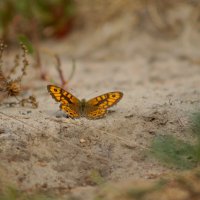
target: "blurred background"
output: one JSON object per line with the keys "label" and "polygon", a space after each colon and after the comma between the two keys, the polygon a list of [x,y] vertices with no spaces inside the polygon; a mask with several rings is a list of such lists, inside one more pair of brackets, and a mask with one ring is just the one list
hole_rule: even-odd
{"label": "blurred background", "polygon": [[[7,135],[19,138],[11,140],[4,139],[0,140],[3,158],[1,163],[5,164],[6,173],[1,173],[10,176],[4,180],[15,180],[23,188],[49,188],[67,188],[67,190],[76,186],[97,185],[103,180],[116,181],[132,177],[136,178],[155,179],[170,171],[174,171],[178,168],[164,168],[140,152],[148,147],[151,139],[162,134],[166,136],[171,135],[181,140],[175,140],[171,137],[159,138],[152,145],[157,157],[168,162],[172,161],[180,168],[191,168],[199,165],[200,131],[199,125],[195,132],[198,139],[195,147],[183,141],[190,141],[192,137],[186,131],[188,123],[188,114],[196,111],[200,103],[199,79],[200,69],[200,0],[194,0],[53,0],[0,0],[0,36],[9,47],[14,47],[13,54],[20,51],[19,46],[19,40],[30,41],[34,51],[32,59],[34,68],[27,67],[27,82],[22,89],[25,95],[34,94],[39,103],[39,110],[25,110],[21,112],[21,108],[5,109],[9,115],[26,120],[27,124],[33,125],[33,133],[28,126],[23,126],[20,130],[18,121],[13,125],[6,117],[3,121]],[[61,126],[57,120],[52,120],[59,107],[49,95],[46,90],[47,82],[62,86],[77,96],[89,98],[114,90],[119,90],[124,92],[123,101],[113,114],[104,120],[90,121],[86,123],[66,123]],[[48,134],[39,136],[36,143],[29,140],[30,134],[36,134],[36,127]],[[18,59],[10,60],[15,70],[18,65],[19,56],[15,55]],[[104,134],[104,131],[118,136],[114,138]],[[108,157],[108,163],[101,159],[101,155]],[[18,148],[18,139],[23,142],[22,147]],[[10,71],[7,62],[4,70]],[[82,137],[86,138],[86,144],[81,142]],[[194,125],[199,124],[200,114]],[[168,153],[171,159],[163,159]],[[43,82],[35,81],[39,76]],[[16,165],[10,164],[13,158]],[[122,145],[121,141],[129,141]],[[22,53],[22,63],[25,58]],[[31,73],[32,68],[37,73]],[[81,151],[80,148],[90,151]],[[5,56],[5,61],[10,56]],[[15,165],[18,170],[16,175]],[[142,193],[136,191],[136,195]],[[3,128],[0,133],[4,134]],[[128,143],[134,141],[133,145]],[[75,158],[75,162],[70,161]],[[89,162],[85,162],[86,158]]]}
{"label": "blurred background", "polygon": [[96,1],[90,0],[81,1],[81,0],[21,0],[17,1],[13,0],[2,0],[0,3],[0,37],[11,43],[15,43],[19,35],[24,35],[34,43],[42,41],[53,41],[57,43],[62,43],[69,48],[68,56],[85,57],[90,56],[96,59],[105,59],[109,55],[116,59],[119,55],[126,58],[132,55],[135,47],[140,51],[141,46],[149,45],[149,41],[153,41],[153,45],[158,45],[155,43],[165,41],[167,46],[172,41],[178,40],[182,45],[176,48],[187,48],[191,45],[199,47],[198,40],[200,32],[200,2],[197,0],[124,0],[107,1],[97,0]]}

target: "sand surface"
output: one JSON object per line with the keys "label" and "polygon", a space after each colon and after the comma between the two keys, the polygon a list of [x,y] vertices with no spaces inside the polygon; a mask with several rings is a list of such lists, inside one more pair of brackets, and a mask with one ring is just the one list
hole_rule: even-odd
{"label": "sand surface", "polygon": [[[191,139],[191,135],[186,131],[191,114],[198,110],[200,102],[200,92],[199,88],[200,78],[200,61],[198,55],[198,42],[194,45],[185,32],[179,39],[171,41],[165,41],[145,35],[138,36],[130,42],[125,44],[121,40],[118,45],[100,47],[98,42],[93,44],[87,43],[88,39],[78,44],[67,40],[61,43],[57,42],[45,42],[42,46],[60,54],[63,69],[66,77],[71,73],[71,57],[76,58],[76,69],[74,77],[67,85],[67,89],[80,99],[84,98],[88,99],[107,92],[118,90],[124,93],[123,99],[115,106],[111,108],[105,118],[97,120],[89,120],[82,118],[75,120],[67,118],[65,114],[59,110],[59,103],[56,103],[48,93],[46,87],[50,83],[40,80],[38,71],[31,66],[21,84],[26,90],[22,93],[22,97],[32,94],[36,96],[40,106],[36,109],[28,107],[14,106],[10,107],[5,103],[17,100],[10,98],[5,100],[0,107],[0,121],[1,125],[0,140],[0,165],[11,182],[24,189],[41,188],[64,188],[68,189],[96,184],[94,178],[97,174],[104,181],[116,182],[128,179],[155,179],[163,175],[176,170],[163,165],[146,154],[153,138],[157,135],[173,135],[186,140]],[[58,85],[60,81],[52,58],[44,59],[43,67]],[[98,38],[100,33],[90,37]]]}

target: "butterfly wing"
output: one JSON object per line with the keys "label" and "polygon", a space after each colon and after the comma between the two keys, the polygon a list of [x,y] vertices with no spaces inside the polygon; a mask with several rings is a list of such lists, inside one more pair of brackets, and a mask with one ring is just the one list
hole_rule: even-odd
{"label": "butterfly wing", "polygon": [[95,119],[99,119],[104,117],[107,112],[107,111],[106,109],[102,109],[94,107],[90,107],[89,109],[85,111],[85,116],[86,118],[94,120]]}
{"label": "butterfly wing", "polygon": [[79,99],[75,97],[75,96],[61,88],[57,86],[52,85],[48,85],[47,88],[47,89],[51,95],[56,101],[61,103],[60,105],[60,109],[66,112],[68,116],[72,118],[76,118],[80,117],[80,103]]}
{"label": "butterfly wing", "polygon": [[94,98],[93,98],[86,102],[85,115],[87,118],[92,119],[96,119],[104,117],[107,112],[107,109],[112,106],[119,102],[122,97],[123,97],[123,93],[118,91],[114,91],[116,92],[111,92],[98,96]]}
{"label": "butterfly wing", "polygon": [[76,106],[69,105],[63,104],[61,104],[60,107],[60,109],[67,113],[67,114],[69,117],[74,119],[75,118],[79,118],[81,116],[79,112],[79,111]]}

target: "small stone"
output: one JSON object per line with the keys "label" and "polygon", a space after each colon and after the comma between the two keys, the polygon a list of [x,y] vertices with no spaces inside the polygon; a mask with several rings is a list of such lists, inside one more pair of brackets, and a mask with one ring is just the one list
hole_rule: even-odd
{"label": "small stone", "polygon": [[81,138],[80,141],[80,143],[85,143],[87,141],[85,139]]}

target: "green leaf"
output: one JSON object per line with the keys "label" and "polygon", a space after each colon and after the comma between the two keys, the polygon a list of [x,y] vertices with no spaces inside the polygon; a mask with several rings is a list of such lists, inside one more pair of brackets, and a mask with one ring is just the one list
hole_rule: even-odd
{"label": "green leaf", "polygon": [[196,135],[200,143],[200,112],[196,112],[198,113],[194,113],[192,119],[191,127],[190,127],[192,131],[193,134]]}
{"label": "green leaf", "polygon": [[198,153],[197,149],[198,145],[192,145],[176,138],[172,136],[157,136],[152,143],[151,148],[151,154],[155,156],[156,158],[165,163],[170,165],[174,165],[181,169],[186,169],[194,167],[197,164],[198,160],[198,156],[197,158]]}
{"label": "green leaf", "polygon": [[25,44],[27,48],[29,53],[32,54],[33,54],[34,50],[34,49],[31,43],[26,36],[22,35],[19,35],[18,38],[18,40],[24,44],[24,46]]}

